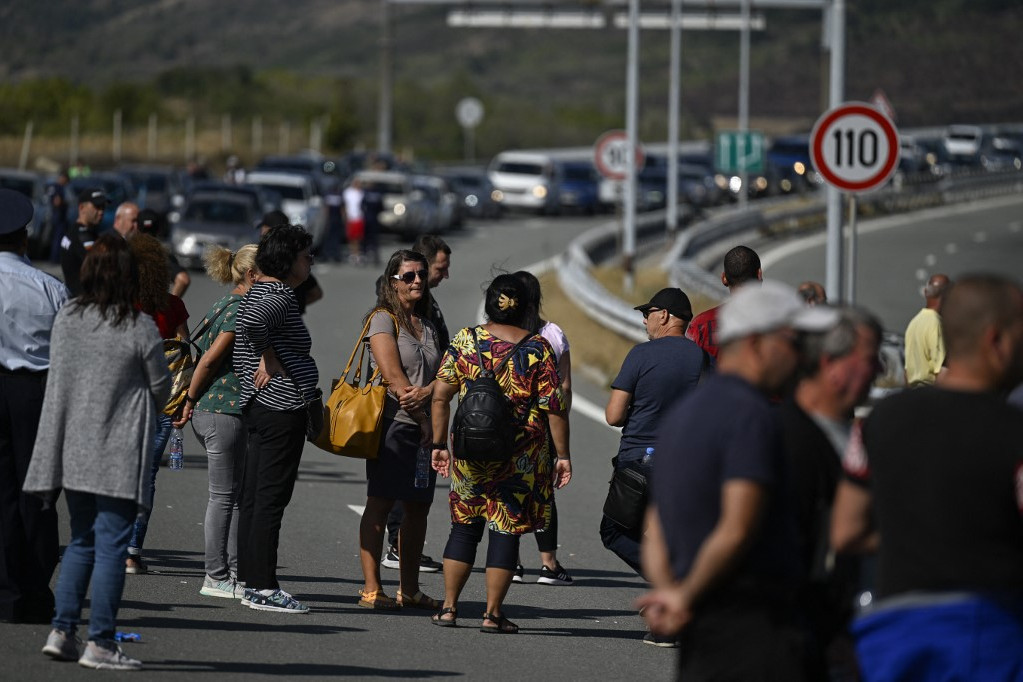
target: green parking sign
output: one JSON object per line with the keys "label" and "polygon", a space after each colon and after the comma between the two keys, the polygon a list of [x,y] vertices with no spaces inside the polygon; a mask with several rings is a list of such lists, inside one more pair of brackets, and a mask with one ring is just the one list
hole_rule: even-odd
{"label": "green parking sign", "polygon": [[723,131],[716,134],[715,161],[718,171],[729,173],[739,173],[745,170],[751,173],[761,173],[764,169],[764,136],[758,132]]}

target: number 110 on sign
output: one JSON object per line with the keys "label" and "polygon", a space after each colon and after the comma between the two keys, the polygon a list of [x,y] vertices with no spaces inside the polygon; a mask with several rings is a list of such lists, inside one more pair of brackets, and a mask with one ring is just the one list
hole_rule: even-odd
{"label": "number 110 on sign", "polygon": [[824,114],[818,121],[811,136],[811,148],[814,165],[828,183],[844,191],[866,191],[881,186],[895,170],[898,161],[899,147],[898,134],[893,124],[880,112],[869,104],[851,103],[836,108]]}

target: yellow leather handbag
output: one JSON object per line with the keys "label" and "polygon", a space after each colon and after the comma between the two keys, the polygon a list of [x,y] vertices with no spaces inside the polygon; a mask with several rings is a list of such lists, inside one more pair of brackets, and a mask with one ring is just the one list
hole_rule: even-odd
{"label": "yellow leather handbag", "polygon": [[[382,434],[382,418],[388,385],[380,375],[379,368],[371,372],[367,359],[366,369],[367,379],[363,382],[363,364],[371,315],[364,327],[341,375],[332,385],[332,391],[324,408],[324,427],[314,444],[328,453],[362,459],[376,459]],[[398,332],[397,322],[393,316],[396,337]],[[357,353],[359,357],[355,363]]]}

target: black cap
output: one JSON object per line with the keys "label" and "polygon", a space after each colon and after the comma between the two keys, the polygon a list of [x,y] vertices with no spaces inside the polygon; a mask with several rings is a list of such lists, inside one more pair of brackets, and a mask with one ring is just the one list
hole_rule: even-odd
{"label": "black cap", "polygon": [[668,287],[661,290],[654,295],[648,303],[634,307],[644,313],[652,309],[658,309],[667,310],[671,315],[690,322],[693,317],[691,303],[687,296],[681,289]]}
{"label": "black cap", "polygon": [[104,208],[108,205],[109,200],[105,192],[100,188],[93,187],[81,190],[78,195],[78,204],[90,203],[99,208]]}
{"label": "black cap", "polygon": [[27,226],[33,218],[34,210],[31,200],[22,193],[15,190],[5,188],[0,190],[0,235],[10,234]]}
{"label": "black cap", "polygon": [[156,235],[159,231],[160,217],[158,213],[151,209],[145,209],[140,211],[137,218],[138,222],[139,230],[144,233],[152,235]]}

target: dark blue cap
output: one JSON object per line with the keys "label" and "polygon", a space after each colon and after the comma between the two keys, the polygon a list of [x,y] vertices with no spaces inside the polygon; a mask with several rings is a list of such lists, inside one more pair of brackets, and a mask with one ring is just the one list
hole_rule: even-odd
{"label": "dark blue cap", "polygon": [[27,226],[32,220],[34,213],[33,203],[23,193],[5,188],[0,190],[0,236],[12,233]]}

